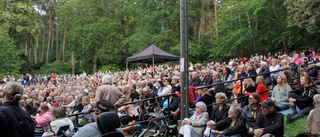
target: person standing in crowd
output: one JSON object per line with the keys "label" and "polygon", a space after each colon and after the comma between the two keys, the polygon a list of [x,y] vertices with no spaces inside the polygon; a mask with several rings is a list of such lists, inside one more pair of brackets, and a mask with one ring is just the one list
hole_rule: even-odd
{"label": "person standing in crowd", "polygon": [[[316,93],[317,95],[317,87],[313,84],[311,79],[309,76],[305,75],[300,78],[300,79],[302,87],[297,89],[293,91],[292,90],[290,95],[289,93],[289,103],[292,110],[292,113],[287,115],[287,123],[289,123],[293,122],[297,119],[309,114],[309,113],[314,107],[313,102],[313,98]],[[296,106],[301,110],[299,113],[297,112],[296,107]]]}
{"label": "person standing in crowd", "polygon": [[289,104],[288,95],[289,97],[289,92],[292,91],[291,87],[287,83],[287,79],[285,75],[283,74],[281,74],[277,76],[277,84],[273,89],[272,93],[271,98],[276,104],[276,111],[280,111],[285,110],[290,108]]}
{"label": "person standing in crowd", "polygon": [[108,100],[112,102],[113,105],[116,105],[125,103],[126,99],[126,95],[122,92],[117,89],[116,87],[112,86],[113,81],[111,76],[109,75],[104,75],[102,79],[102,85],[97,88],[96,94],[95,101],[99,101],[105,99],[103,100]]}
{"label": "person standing in crowd", "polygon": [[29,114],[21,109],[19,105],[19,101],[21,100],[23,92],[23,87],[20,83],[16,82],[9,82],[4,86],[3,93],[3,103],[0,107],[0,125],[1,137],[34,137],[34,123],[32,119]]}
{"label": "person standing in crowd", "polygon": [[254,128],[253,133],[254,133],[254,137],[260,137],[264,136],[265,137],[269,136],[282,137],[284,136],[284,118],[283,114],[275,112],[275,104],[271,99],[267,99],[261,103],[263,113],[260,113],[257,117]]}

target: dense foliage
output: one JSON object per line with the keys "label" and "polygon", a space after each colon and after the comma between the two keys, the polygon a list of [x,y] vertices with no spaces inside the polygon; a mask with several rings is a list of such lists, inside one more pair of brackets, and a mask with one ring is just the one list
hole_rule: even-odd
{"label": "dense foliage", "polygon": [[[63,74],[70,73],[80,73],[84,71],[91,73],[100,70],[109,70],[113,71],[124,70],[126,58],[153,44],[173,54],[180,55],[180,26],[179,0],[58,0],[1,0],[0,5],[0,28],[1,34],[0,45],[3,50],[0,54],[0,74],[33,73],[51,73],[47,70]],[[190,61],[195,62],[225,61],[231,57],[248,56],[254,53],[263,54],[270,51],[286,51],[310,47],[312,46],[318,48],[320,41],[320,29],[315,24],[316,17],[320,17],[319,9],[320,0],[279,0],[275,1],[265,0],[188,0],[188,25],[189,57]],[[72,72],[72,67],[76,69]]]}

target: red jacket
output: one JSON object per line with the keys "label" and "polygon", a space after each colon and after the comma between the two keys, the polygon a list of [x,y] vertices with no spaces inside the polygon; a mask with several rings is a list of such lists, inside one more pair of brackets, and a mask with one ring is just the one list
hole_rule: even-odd
{"label": "red jacket", "polygon": [[[192,105],[194,103],[195,99],[195,94],[196,88],[192,86],[189,86],[188,91],[189,92],[188,97],[189,101],[188,99],[190,105]],[[180,99],[181,97],[181,93],[180,92],[176,92],[176,96]]]}
{"label": "red jacket", "polygon": [[260,102],[264,102],[263,101],[268,99],[268,92],[266,86],[263,84],[259,84],[257,88],[256,87],[256,91],[260,96]]}

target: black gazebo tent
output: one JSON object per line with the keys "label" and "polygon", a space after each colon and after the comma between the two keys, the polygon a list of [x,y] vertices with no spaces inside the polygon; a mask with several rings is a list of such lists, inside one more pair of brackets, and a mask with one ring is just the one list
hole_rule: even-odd
{"label": "black gazebo tent", "polygon": [[141,62],[152,63],[154,68],[154,63],[158,63],[170,61],[175,61],[179,60],[179,56],[176,56],[166,52],[162,50],[154,45],[152,45],[150,46],[139,53],[130,57],[127,58],[126,64],[127,70],[128,68],[128,63],[131,62]]}

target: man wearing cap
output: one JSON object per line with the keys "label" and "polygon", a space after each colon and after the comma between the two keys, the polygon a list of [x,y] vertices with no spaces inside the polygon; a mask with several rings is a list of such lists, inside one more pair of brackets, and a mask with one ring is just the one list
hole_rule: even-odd
{"label": "man wearing cap", "polygon": [[23,87],[20,83],[16,82],[7,82],[3,90],[3,103],[0,107],[0,127],[1,137],[33,137],[34,135],[34,123],[32,119],[29,114],[21,109],[19,105],[19,101],[21,100],[23,92]]}
{"label": "man wearing cap", "polygon": [[254,128],[253,132],[255,137],[280,137],[284,136],[284,118],[283,114],[275,112],[275,103],[270,99],[268,99],[261,103],[263,113],[260,113],[257,117]]}
{"label": "man wearing cap", "polygon": [[[93,123],[89,123],[84,126],[80,128],[79,129],[73,136],[74,137],[100,137],[101,133],[98,128],[98,126],[96,122],[91,122]],[[113,102],[111,102],[107,100],[100,100],[102,101],[97,101],[93,106],[95,109],[94,116],[93,114],[93,119],[96,120],[101,113],[110,111],[114,111],[114,107],[112,103]]]}

